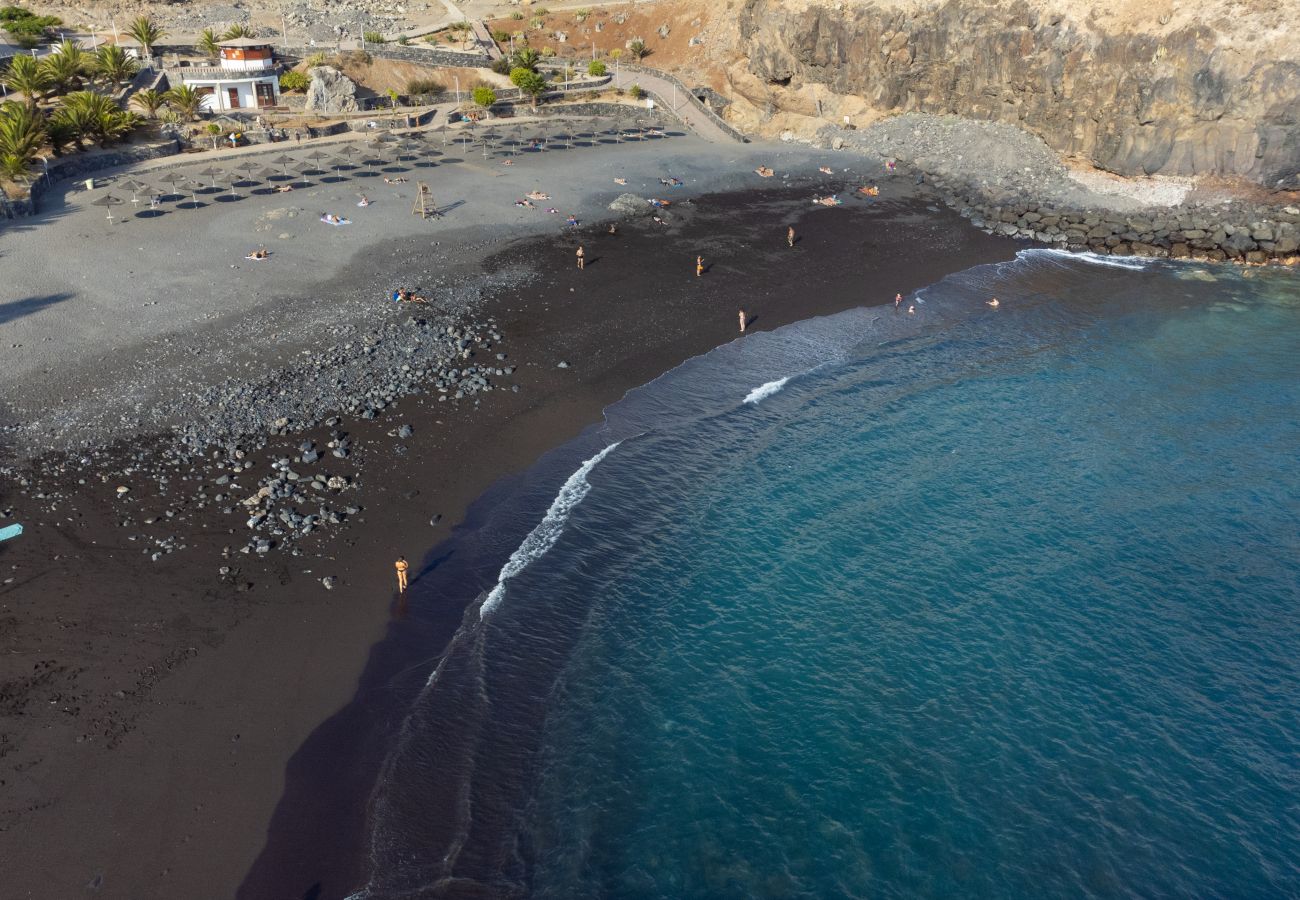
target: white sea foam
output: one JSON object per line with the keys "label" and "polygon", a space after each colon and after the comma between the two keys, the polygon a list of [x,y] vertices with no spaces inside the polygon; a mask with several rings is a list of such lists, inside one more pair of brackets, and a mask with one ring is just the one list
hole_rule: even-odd
{"label": "white sea foam", "polygon": [[1077,252],[1056,248],[1035,248],[1033,252],[1045,253],[1063,258],[1078,259],[1098,265],[1135,270],[1145,269],[1153,262],[1149,259],[1138,257],[1120,257],[1109,255],[1103,255],[1091,252]]}
{"label": "white sea foam", "polygon": [[744,399],[743,403],[755,404],[781,391],[786,384],[790,379],[790,375],[782,378],[768,382],[750,391]]}
{"label": "white sea foam", "polygon": [[528,535],[504,565],[498,577],[498,582],[479,608],[480,621],[498,607],[505,597],[507,581],[522,572],[526,567],[549,551],[560,537],[573,509],[587,496],[591,488],[586,476],[622,442],[615,442],[584,462],[565,482],[542,520]]}

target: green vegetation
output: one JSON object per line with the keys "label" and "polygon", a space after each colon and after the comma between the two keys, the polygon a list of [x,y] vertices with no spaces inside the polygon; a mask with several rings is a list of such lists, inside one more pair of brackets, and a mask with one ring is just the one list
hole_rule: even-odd
{"label": "green vegetation", "polygon": [[45,39],[50,29],[62,24],[62,20],[55,16],[39,16],[26,9],[14,6],[6,6],[0,9],[0,27],[9,33],[17,44],[27,49],[33,48]]}
{"label": "green vegetation", "polygon": [[120,109],[110,97],[90,91],[77,91],[67,95],[51,119],[61,123],[79,150],[83,147],[83,142],[89,140],[96,141],[102,148],[114,140],[124,136],[141,123],[141,117],[134,113]]}
{"label": "green vegetation", "polygon": [[33,108],[11,101],[0,102],[0,173],[14,181],[26,177],[29,166],[46,140],[44,117]]}
{"label": "green vegetation", "polygon": [[408,96],[418,96],[422,97],[438,95],[445,91],[444,85],[434,79],[425,77],[416,77],[407,82],[405,92]]}
{"label": "green vegetation", "polygon": [[604,77],[607,73],[607,66],[603,61],[597,60],[593,60],[588,63],[587,70],[589,75],[597,77]]}
{"label": "green vegetation", "polygon": [[136,92],[131,98],[131,104],[136,107],[145,111],[151,119],[157,118],[157,113],[167,102],[165,93],[152,89],[146,89]]}
{"label": "green vegetation", "polygon": [[633,84],[628,90],[628,93],[633,99],[638,100],[642,99],[645,95],[645,91],[637,84]]}
{"label": "green vegetation", "polygon": [[210,135],[219,135],[222,131],[222,126],[214,122],[207,124],[206,129]]}
{"label": "green vegetation", "polygon": [[409,43],[409,38],[404,34],[400,34],[395,42],[401,46],[407,46]]}
{"label": "green vegetation", "polygon": [[104,80],[113,85],[119,85],[131,80],[139,70],[139,64],[120,47],[115,45],[106,45],[98,49],[95,55],[94,69]]}
{"label": "green vegetation", "polygon": [[636,60],[641,60],[651,52],[643,40],[638,38],[630,41],[627,47],[627,52]]}
{"label": "green vegetation", "polygon": [[525,16],[523,12],[517,10],[510,13],[510,17],[512,20],[519,21],[523,20]]}
{"label": "green vegetation", "polygon": [[367,30],[363,32],[363,39],[365,43],[380,44],[385,43],[385,38],[381,32],[374,30]]}
{"label": "green vegetation", "polygon": [[532,104],[535,108],[539,99],[547,89],[547,83],[544,77],[538,73],[526,68],[515,68],[510,75],[510,80],[524,94],[529,97]]}
{"label": "green vegetation", "polygon": [[495,42],[499,44],[505,44],[509,42],[511,36],[510,33],[504,30],[499,29],[492,32],[492,37]]}
{"label": "green vegetation", "polygon": [[189,121],[197,118],[202,106],[202,97],[192,85],[183,84],[167,91],[165,95],[167,105],[171,107],[183,120]]}
{"label": "green vegetation", "polygon": [[528,69],[530,71],[536,71],[541,60],[541,55],[536,51],[529,47],[525,46],[514,53],[511,62],[511,70],[518,68]]}
{"label": "green vegetation", "polygon": [[390,88],[385,92],[390,100],[390,107],[395,110],[398,102],[399,96],[395,89]]}
{"label": "green vegetation", "polygon": [[497,96],[495,92],[492,88],[481,85],[474,88],[472,94],[473,103],[485,111],[489,110],[497,102]]}
{"label": "green vegetation", "polygon": [[467,41],[468,35],[472,33],[473,27],[470,22],[463,20],[452,24],[448,27],[448,31],[454,36],[459,34],[462,48]]}
{"label": "green vegetation", "polygon": [[588,8],[581,8],[574,11],[574,17],[576,21],[580,23],[585,21],[591,14],[591,10]]}
{"label": "green vegetation", "polygon": [[310,76],[303,72],[291,70],[284,73],[280,76],[279,82],[281,91],[286,91],[301,92],[306,91],[310,83]]}
{"label": "green vegetation", "polygon": [[50,55],[41,60],[40,65],[48,77],[50,90],[55,94],[63,94],[80,87],[83,80],[93,66],[92,62],[86,53],[70,41],[63,40]]}
{"label": "green vegetation", "polygon": [[141,57],[151,57],[153,48],[168,33],[146,16],[142,15],[132,21],[127,30],[127,34],[142,45]]}
{"label": "green vegetation", "polygon": [[495,74],[508,75],[512,68],[511,60],[505,56],[493,60],[490,64],[490,68]]}
{"label": "green vegetation", "polygon": [[194,48],[211,60],[220,56],[220,50],[218,43],[221,39],[212,27],[207,27],[201,32]]}
{"label": "green vegetation", "polygon": [[556,57],[556,52],[554,48],[549,46],[542,47],[541,53],[542,57],[548,59]]}
{"label": "green vegetation", "polygon": [[14,56],[4,76],[4,83],[8,90],[16,91],[24,95],[28,108],[33,109],[51,85],[49,74],[34,58],[26,55]]}
{"label": "green vegetation", "polygon": [[224,41],[233,40],[241,38],[251,38],[256,37],[256,33],[254,29],[241,23],[237,23],[231,25],[221,36],[220,40]]}
{"label": "green vegetation", "polygon": [[304,61],[306,69],[310,69],[325,64],[326,60],[326,54],[319,51],[308,56]]}

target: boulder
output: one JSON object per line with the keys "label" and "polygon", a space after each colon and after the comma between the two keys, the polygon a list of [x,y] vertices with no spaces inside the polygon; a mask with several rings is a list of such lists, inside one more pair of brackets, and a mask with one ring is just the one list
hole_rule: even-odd
{"label": "boulder", "polygon": [[311,80],[306,93],[306,110],[327,113],[355,112],[361,110],[356,97],[357,85],[337,68],[322,65],[311,68]]}

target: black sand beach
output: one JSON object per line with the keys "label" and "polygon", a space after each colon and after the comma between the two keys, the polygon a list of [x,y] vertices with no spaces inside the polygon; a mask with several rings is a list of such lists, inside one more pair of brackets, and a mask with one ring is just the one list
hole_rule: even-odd
{"label": "black sand beach", "polygon": [[[0,844],[12,897],[72,896],[90,884],[104,897],[344,897],[364,880],[365,805],[394,727],[458,624],[466,597],[450,597],[436,609],[409,610],[394,602],[392,560],[404,553],[417,573],[455,545],[442,543],[476,497],[599,419],[602,407],[682,361],[737,337],[737,310],[745,307],[756,330],[860,305],[883,304],[954,271],[1013,255],[1018,245],[979,233],[928,198],[895,184],[874,204],[853,199],[835,210],[811,206],[811,178],[802,187],[707,195],[674,207],[671,226],[639,218],[611,236],[594,220],[578,234],[527,239],[498,251],[481,263],[485,272],[520,267],[536,274],[486,301],[477,317],[493,317],[504,340],[476,358],[503,352],[518,371],[476,402],[436,403],[429,396],[401,398],[376,419],[345,422],[359,452],[331,469],[361,477],[355,500],[363,510],[336,533],[301,545],[308,555],[222,558],[232,521],[215,510],[196,511],[179,538],[189,547],[142,570],[138,547],[123,544],[114,485],[91,474],[77,498],[20,541],[0,549],[0,573],[16,579],[0,588],[0,614],[16,666],[6,673],[4,779]],[[250,456],[257,470],[307,437],[323,445],[329,429],[282,437]],[[26,519],[41,484],[6,484],[0,504]],[[412,438],[395,441],[387,435],[399,423],[412,425]],[[578,272],[573,257],[579,239],[587,251],[587,269]],[[800,240],[792,250],[785,243],[786,224],[794,224]],[[695,277],[695,255],[705,257],[705,275]],[[323,575],[338,579],[333,591],[322,589]],[[394,308],[398,322],[420,313]]]}

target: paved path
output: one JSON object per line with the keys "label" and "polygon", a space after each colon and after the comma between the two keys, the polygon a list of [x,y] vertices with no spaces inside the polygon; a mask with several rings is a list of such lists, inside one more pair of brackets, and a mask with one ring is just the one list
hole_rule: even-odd
{"label": "paved path", "polygon": [[684,92],[669,80],[643,71],[633,72],[617,71],[612,86],[626,89],[635,84],[656,96],[659,103],[667,107],[681,117],[684,123],[702,138],[713,143],[738,143],[734,137],[725,131],[682,96]]}

